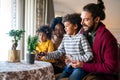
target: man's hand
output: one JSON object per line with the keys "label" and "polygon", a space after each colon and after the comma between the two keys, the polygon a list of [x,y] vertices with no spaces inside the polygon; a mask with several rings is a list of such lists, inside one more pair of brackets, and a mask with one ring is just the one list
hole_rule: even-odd
{"label": "man's hand", "polygon": [[72,66],[74,68],[79,68],[83,67],[83,62],[79,61],[72,61],[71,67]]}

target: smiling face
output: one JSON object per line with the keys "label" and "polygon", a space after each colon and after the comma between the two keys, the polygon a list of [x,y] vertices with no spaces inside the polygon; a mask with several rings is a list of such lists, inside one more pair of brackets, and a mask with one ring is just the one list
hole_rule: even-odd
{"label": "smiling face", "polygon": [[81,23],[83,27],[84,31],[90,31],[90,33],[93,29],[95,25],[95,23],[93,19],[92,14],[86,11],[82,11],[81,17],[82,19]]}
{"label": "smiling face", "polygon": [[94,31],[97,27],[98,23],[100,19],[99,17],[96,17],[94,20],[91,13],[87,11],[82,11],[81,16],[82,20],[81,23],[83,27],[84,31],[89,32],[90,32]]}
{"label": "smiling face", "polygon": [[75,35],[77,31],[77,26],[72,24],[68,21],[67,21],[65,22],[64,22],[66,34],[71,35]]}
{"label": "smiling face", "polygon": [[57,37],[63,37],[64,33],[65,35],[64,28],[61,24],[57,24],[55,27],[55,28],[54,32]]}

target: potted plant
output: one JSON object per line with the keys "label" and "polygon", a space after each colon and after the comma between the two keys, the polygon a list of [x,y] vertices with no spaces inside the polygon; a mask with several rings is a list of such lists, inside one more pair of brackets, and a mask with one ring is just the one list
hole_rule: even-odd
{"label": "potted plant", "polygon": [[19,62],[20,60],[20,50],[17,50],[18,43],[19,41],[22,37],[25,31],[23,30],[17,30],[13,29],[8,32],[10,33],[6,33],[12,38],[12,46],[10,51],[9,49],[8,57],[8,61],[13,62]]}
{"label": "potted plant", "polygon": [[27,41],[27,49],[28,51],[26,59],[27,57],[27,63],[32,64],[34,64],[35,56],[35,54],[34,54],[36,51],[36,47],[38,43],[38,36],[37,35],[33,36],[30,36],[29,34]]}

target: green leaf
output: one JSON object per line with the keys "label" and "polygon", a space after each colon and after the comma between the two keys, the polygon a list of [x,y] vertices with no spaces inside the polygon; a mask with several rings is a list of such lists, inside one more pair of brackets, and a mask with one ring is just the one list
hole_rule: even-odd
{"label": "green leaf", "polygon": [[35,50],[38,43],[38,36],[34,35],[36,36],[30,36],[29,34],[27,41],[27,49],[29,52],[30,53],[34,51]]}
{"label": "green leaf", "polygon": [[[18,41],[22,38],[22,34],[23,35],[25,31],[23,30],[17,30],[14,29],[10,30],[7,34],[14,39],[12,39],[13,44],[12,45],[12,48],[14,43],[18,44]],[[16,49],[17,46],[14,46],[16,47],[12,49]]]}

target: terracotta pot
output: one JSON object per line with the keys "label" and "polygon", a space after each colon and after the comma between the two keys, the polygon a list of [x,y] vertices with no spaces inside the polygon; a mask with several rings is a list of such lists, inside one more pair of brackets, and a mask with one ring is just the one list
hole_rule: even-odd
{"label": "terracotta pot", "polygon": [[9,50],[8,57],[8,61],[11,62],[20,62],[20,50]]}

